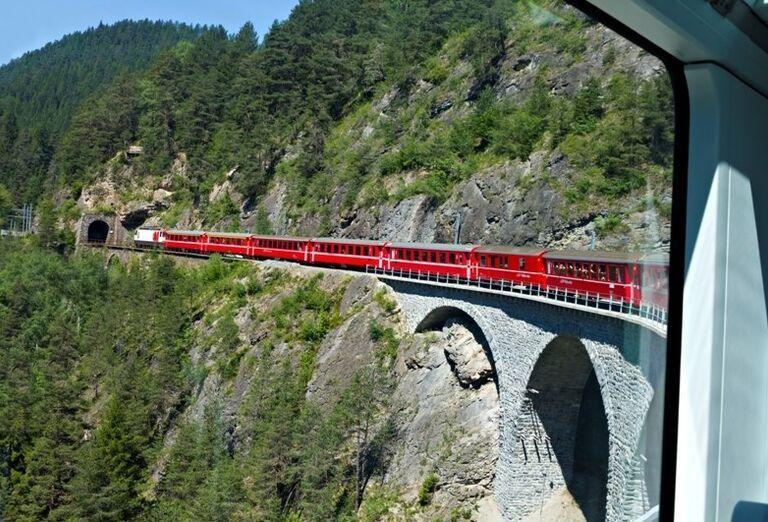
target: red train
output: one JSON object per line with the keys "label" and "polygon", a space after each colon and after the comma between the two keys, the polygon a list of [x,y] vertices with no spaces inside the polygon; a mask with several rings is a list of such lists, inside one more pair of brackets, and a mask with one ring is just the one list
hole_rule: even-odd
{"label": "red train", "polygon": [[207,254],[218,253],[248,258],[285,260],[316,265],[358,269],[375,269],[454,277],[458,280],[481,281],[503,281],[513,285],[538,286],[601,299],[621,301],[636,306],[647,305],[666,309],[668,298],[668,258],[666,254],[651,254],[579,251],[557,251],[540,248],[497,246],[411,243],[333,238],[309,238],[266,236],[249,234],[175,230],[138,229],[134,237],[136,245],[175,251]]}

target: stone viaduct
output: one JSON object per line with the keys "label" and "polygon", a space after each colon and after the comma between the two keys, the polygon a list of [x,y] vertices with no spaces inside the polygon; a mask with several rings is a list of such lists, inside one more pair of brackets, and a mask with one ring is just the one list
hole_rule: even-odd
{"label": "stone viaduct", "polygon": [[618,319],[527,299],[401,280],[384,281],[394,290],[412,332],[441,328],[451,318],[465,323],[485,347],[496,372],[501,409],[500,444],[494,492],[506,520],[520,520],[534,514],[567,490],[579,505],[587,520],[635,520],[658,504],[661,457],[661,437],[666,339],[645,327]]}

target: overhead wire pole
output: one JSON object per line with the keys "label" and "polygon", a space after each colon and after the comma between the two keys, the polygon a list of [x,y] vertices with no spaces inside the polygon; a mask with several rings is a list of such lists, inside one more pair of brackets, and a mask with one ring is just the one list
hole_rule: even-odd
{"label": "overhead wire pole", "polygon": [[21,234],[27,234],[31,232],[33,223],[33,205],[30,203],[26,203],[20,208],[12,209],[8,217],[9,219],[8,228],[9,232]]}

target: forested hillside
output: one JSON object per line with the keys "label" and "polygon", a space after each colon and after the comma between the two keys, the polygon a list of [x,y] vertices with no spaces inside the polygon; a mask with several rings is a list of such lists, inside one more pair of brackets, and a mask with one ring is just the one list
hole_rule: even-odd
{"label": "forested hillside", "polygon": [[[668,240],[673,113],[671,90],[663,66],[654,58],[556,0],[535,5],[509,0],[440,0],[436,2],[374,2],[318,0],[299,4],[287,21],[274,25],[260,44],[250,24],[235,35],[208,29],[195,43],[183,42],[159,58],[146,74],[116,83],[79,111],[52,160],[60,199],[74,198],[82,210],[116,212],[130,227],[150,216],[149,224],[302,234],[451,242],[457,228],[463,241],[613,248],[650,244],[663,250]],[[129,158],[118,154],[130,144],[143,144],[144,156]]]}
{"label": "forested hillside", "polygon": [[[84,253],[65,258],[34,245],[0,238],[0,468],[0,518],[7,520],[222,520],[380,520],[396,513],[399,520],[469,519],[493,505],[491,486],[496,455],[498,401],[488,361],[468,330],[453,328],[448,338],[439,333],[406,335],[394,299],[373,278],[330,274],[305,269],[225,263],[219,258],[200,265],[179,263],[168,257],[107,261],[102,254]],[[486,373],[460,383],[444,352],[470,348],[485,359]]]}
{"label": "forested hillside", "polygon": [[498,400],[492,365],[470,331],[458,324],[430,333],[408,334],[394,297],[376,280],[308,268],[134,256],[122,260],[70,249],[84,213],[113,214],[127,230],[143,225],[416,241],[477,242],[569,248],[666,250],[669,239],[673,129],[673,96],[662,63],[558,0],[307,0],[262,36],[248,22],[234,35],[216,27],[193,28],[173,23],[125,22],[72,35],[0,68],[0,225],[11,202],[37,202],[36,235],[24,239],[0,238],[0,520],[494,520],[500,517],[492,494],[498,443]]}
{"label": "forested hillside", "polygon": [[63,132],[69,127],[72,116],[91,96],[112,83],[116,78],[127,77],[143,70],[155,59],[158,53],[174,45],[181,40],[193,40],[201,32],[202,28],[167,22],[144,21],[123,21],[110,26],[105,25],[71,34],[38,50],[30,52],[0,68],[0,182],[9,185],[17,194],[18,198],[28,200],[41,195],[41,185],[46,178],[48,164]]}

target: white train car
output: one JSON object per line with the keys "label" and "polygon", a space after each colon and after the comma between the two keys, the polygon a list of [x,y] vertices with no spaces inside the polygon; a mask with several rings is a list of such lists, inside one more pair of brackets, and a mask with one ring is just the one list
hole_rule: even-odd
{"label": "white train car", "polygon": [[134,245],[138,247],[149,248],[161,248],[164,241],[164,234],[162,229],[158,228],[137,228],[133,236]]}

